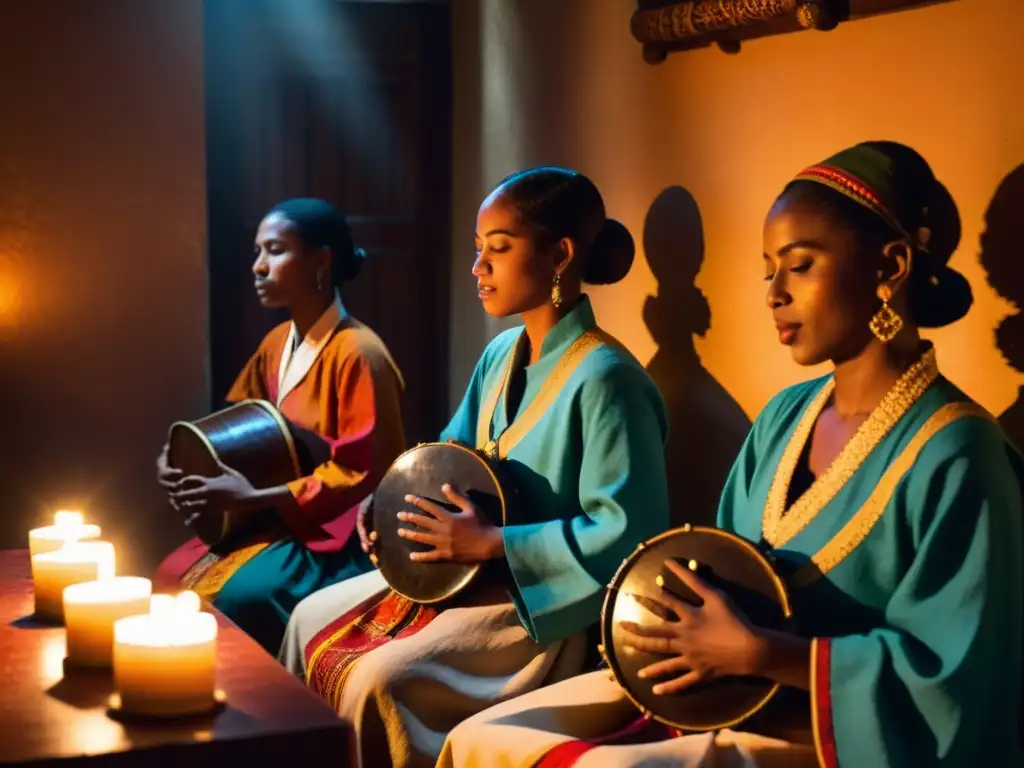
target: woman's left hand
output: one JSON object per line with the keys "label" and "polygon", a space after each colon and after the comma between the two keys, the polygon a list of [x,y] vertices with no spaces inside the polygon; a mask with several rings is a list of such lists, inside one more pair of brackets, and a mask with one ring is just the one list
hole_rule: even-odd
{"label": "woman's left hand", "polygon": [[178,482],[177,489],[170,492],[170,498],[184,513],[201,514],[210,509],[232,511],[245,509],[256,497],[256,490],[246,477],[239,472],[223,464],[219,464],[222,474],[216,477],[186,476]]}
{"label": "woman's left hand", "polygon": [[422,530],[401,528],[398,532],[403,538],[433,546],[433,550],[410,553],[410,560],[421,562],[452,562],[475,563],[502,557],[505,551],[501,529],[488,521],[485,515],[452,485],[446,484],[441,489],[446,498],[460,510],[454,513],[431,501],[415,496],[408,495],[404,499],[427,515],[404,511],[398,513],[398,520],[419,526]]}
{"label": "woman's left hand", "polygon": [[626,638],[626,645],[640,651],[673,656],[644,667],[638,673],[641,678],[664,678],[672,674],[673,678],[652,687],[655,694],[675,694],[697,684],[728,676],[743,676],[755,674],[758,663],[760,639],[757,629],[753,627],[725,594],[713,588],[675,560],[667,560],[664,565],[703,601],[703,606],[694,606],[663,590],[658,601],[663,608],[676,615],[676,621],[662,615],[663,624],[644,628],[632,622],[622,622],[620,626]]}

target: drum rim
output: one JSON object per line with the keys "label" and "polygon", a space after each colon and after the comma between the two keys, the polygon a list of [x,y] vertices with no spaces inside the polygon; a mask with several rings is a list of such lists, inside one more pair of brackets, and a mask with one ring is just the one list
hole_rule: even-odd
{"label": "drum rim", "polygon": [[772,686],[760,700],[739,717],[716,724],[695,726],[676,722],[661,716],[638,701],[628,686],[618,665],[611,657],[613,647],[608,624],[610,620],[609,612],[612,608],[613,595],[617,595],[619,591],[618,585],[624,572],[628,570],[650,546],[680,533],[699,532],[722,536],[748,549],[766,568],[775,586],[783,610],[784,618],[789,619],[792,615],[789,593],[785,583],[775,570],[766,556],[747,539],[716,527],[685,524],[652,537],[640,543],[633,552],[622,561],[608,585],[605,594],[600,615],[601,637],[600,653],[622,691],[644,717],[683,731],[706,732],[734,726],[750,718],[763,708],[776,694],[782,686],[777,682],[772,681]]}
{"label": "drum rim", "polygon": [[[392,467],[408,454],[424,448],[435,447],[456,448],[472,455],[482,464],[490,475],[495,486],[498,490],[498,495],[501,506],[502,522],[503,528],[507,521],[507,505],[505,489],[499,476],[492,465],[490,459],[479,450],[457,442],[430,441],[418,444],[406,450],[392,462]],[[425,600],[409,596],[388,583],[389,588],[400,596],[417,604],[428,605],[439,603],[449,599],[463,590],[475,579],[485,563],[477,563],[467,568],[466,574],[458,583],[444,594],[438,597]],[[372,503],[370,513],[373,514]]]}
{"label": "drum rim", "polygon": [[[293,435],[285,420],[276,407],[268,401],[260,399],[249,398],[233,403],[229,408],[247,404],[257,405],[267,412],[276,422],[286,443],[294,471],[295,479],[302,478],[301,467]],[[222,461],[221,456],[204,431],[190,421],[179,420],[172,422],[168,430],[168,444],[175,429],[184,429],[190,432],[200,440],[211,454],[218,462]],[[223,540],[229,530],[228,513],[222,513],[222,525],[219,539]]]}

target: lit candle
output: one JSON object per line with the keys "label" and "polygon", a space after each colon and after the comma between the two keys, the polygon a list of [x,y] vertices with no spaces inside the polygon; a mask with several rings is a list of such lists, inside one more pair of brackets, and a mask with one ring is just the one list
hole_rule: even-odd
{"label": "lit candle", "polygon": [[100,526],[84,523],[81,512],[62,510],[56,512],[53,525],[46,526],[30,530],[29,535],[30,556],[60,549],[66,541],[96,539],[101,535]]}
{"label": "lit candle", "polygon": [[106,579],[75,584],[63,590],[63,607],[67,639],[67,658],[69,663],[75,666],[108,667],[112,664],[114,623],[119,619],[149,612],[152,587],[149,579],[138,577],[115,577]]}
{"label": "lit candle", "polygon": [[62,548],[31,557],[35,606],[35,614],[40,617],[63,620],[63,590],[70,585],[114,577],[114,549],[112,543],[101,541],[72,541],[65,542]]}
{"label": "lit candle", "polygon": [[217,624],[214,615],[199,611],[200,600],[194,592],[186,591],[174,598],[168,595],[153,595],[149,614],[121,619],[114,624],[113,663],[115,684],[120,696],[121,710],[134,714],[171,717],[207,711],[215,705],[215,683]]}

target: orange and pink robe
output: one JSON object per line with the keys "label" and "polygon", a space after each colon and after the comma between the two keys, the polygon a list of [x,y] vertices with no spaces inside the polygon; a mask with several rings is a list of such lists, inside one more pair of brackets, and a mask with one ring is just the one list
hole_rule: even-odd
{"label": "orange and pink robe", "polygon": [[209,600],[272,653],[277,653],[290,612],[299,601],[316,590],[370,570],[372,566],[354,534],[358,504],[367,497],[405,445],[400,403],[403,386],[402,376],[382,341],[373,331],[346,314],[338,298],[301,341],[292,322],[281,323],[268,334],[233,384],[226,400],[264,399],[274,404],[289,421],[326,439],[331,457],[309,475],[288,484],[297,504],[270,530],[263,530],[233,545],[231,551],[212,551],[195,537],[174,551],[157,569],[157,583],[165,588],[187,586]]}

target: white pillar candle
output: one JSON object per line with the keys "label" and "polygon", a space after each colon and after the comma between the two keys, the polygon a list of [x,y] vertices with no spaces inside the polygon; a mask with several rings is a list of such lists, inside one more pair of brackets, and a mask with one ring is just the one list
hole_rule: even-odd
{"label": "white pillar candle", "polygon": [[101,533],[100,526],[84,523],[81,512],[62,510],[55,513],[54,524],[30,530],[29,535],[30,556],[60,549],[66,541],[97,539]]}
{"label": "white pillar candle", "polygon": [[199,611],[200,600],[194,592],[186,591],[174,598],[168,595],[153,595],[149,614],[121,619],[115,623],[113,662],[115,685],[120,696],[121,708],[126,713],[167,717],[187,715],[210,710],[215,702],[215,685],[217,626],[216,618],[211,614]]}
{"label": "white pillar candle", "polygon": [[113,628],[116,621],[122,618],[149,613],[152,585],[149,579],[138,577],[115,577],[75,584],[63,590],[63,607],[66,630],[68,663],[75,666],[108,667],[112,665],[113,651]]}
{"label": "white pillar candle", "polygon": [[67,541],[62,548],[31,557],[36,616],[63,621],[63,593],[65,588],[73,584],[113,577],[115,564],[113,544],[102,541]]}

